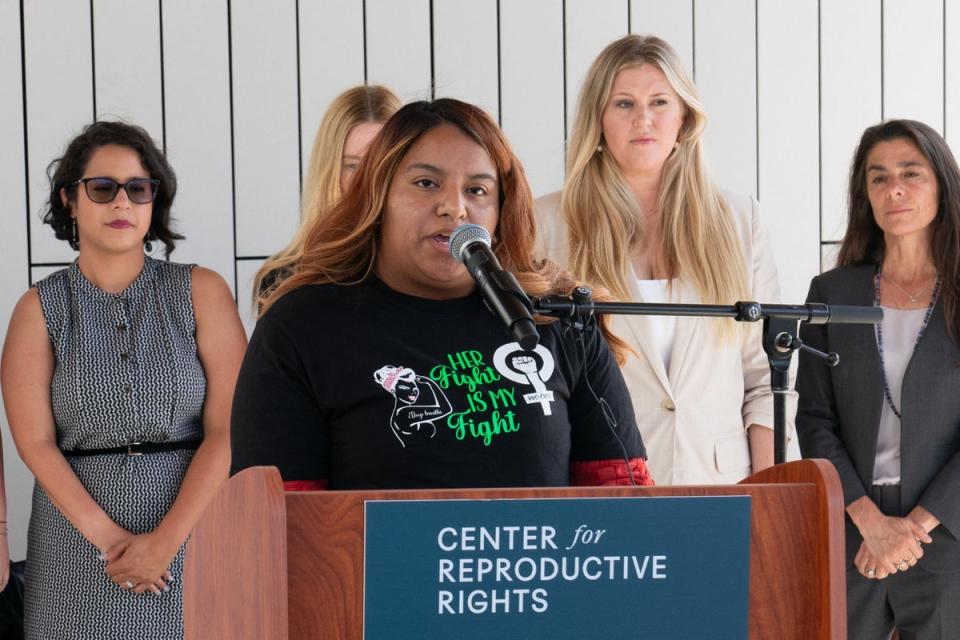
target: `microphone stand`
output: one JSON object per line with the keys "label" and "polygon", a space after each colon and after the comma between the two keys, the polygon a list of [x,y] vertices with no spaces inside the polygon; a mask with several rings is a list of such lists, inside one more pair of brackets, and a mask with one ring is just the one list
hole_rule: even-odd
{"label": "microphone stand", "polygon": [[552,297],[532,299],[535,313],[565,320],[582,329],[588,325],[595,314],[716,317],[733,319],[739,322],[763,322],[763,347],[768,357],[774,401],[774,462],[779,465],[785,461],[786,441],[786,394],[790,391],[789,371],[793,353],[799,349],[826,360],[829,367],[839,364],[839,354],[825,353],[802,343],[798,335],[801,321],[813,324],[838,323],[875,324],[882,320],[882,310],[877,307],[845,306],[810,303],[802,305],[764,304],[751,301],[743,301],[729,305],[604,302],[593,302],[590,288],[580,286],[574,289],[571,297]]}

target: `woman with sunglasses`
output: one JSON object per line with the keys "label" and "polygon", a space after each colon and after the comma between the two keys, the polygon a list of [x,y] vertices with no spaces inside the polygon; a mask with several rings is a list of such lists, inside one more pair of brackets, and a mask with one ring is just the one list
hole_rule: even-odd
{"label": "woman with sunglasses", "polygon": [[27,639],[183,637],[181,575],[184,541],[228,472],[230,404],[245,339],[229,287],[211,270],[146,257],[154,241],[161,242],[168,257],[179,237],[170,227],[170,210],[176,189],[175,174],[144,129],[119,123],[99,122],[88,126],[51,165],[50,194],[44,221],[80,254],[74,264],[40,281],[21,298],[12,317],[4,349],[0,377],[9,424],[21,457],[37,478],[29,532],[25,620]]}

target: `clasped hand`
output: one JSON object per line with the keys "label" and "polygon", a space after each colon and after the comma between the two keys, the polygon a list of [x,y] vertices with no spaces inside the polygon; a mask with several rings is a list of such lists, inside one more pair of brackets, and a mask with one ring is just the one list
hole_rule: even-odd
{"label": "clasped hand", "polygon": [[870,579],[883,579],[900,571],[905,571],[916,564],[923,555],[921,544],[933,542],[923,527],[909,518],[881,516],[862,529],[863,540],[855,558],[854,563],[860,573]]}
{"label": "clasped hand", "polygon": [[156,593],[169,590],[167,583],[174,578],[168,569],[177,550],[170,551],[162,539],[154,532],[136,535],[130,534],[114,544],[100,555],[106,562],[106,573],[115,584],[139,594],[149,591]]}

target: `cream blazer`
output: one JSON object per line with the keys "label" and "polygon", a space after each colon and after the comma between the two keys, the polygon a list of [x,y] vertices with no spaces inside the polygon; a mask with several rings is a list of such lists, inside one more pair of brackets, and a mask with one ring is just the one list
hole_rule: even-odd
{"label": "cream blazer", "polygon": [[[640,354],[629,358],[621,369],[632,397],[636,418],[649,457],[647,466],[658,485],[735,483],[751,473],[751,458],[746,428],[753,424],[773,427],[773,406],[768,360],[762,348],[760,323],[743,323],[741,334],[734,340],[719,344],[711,325],[721,320],[708,318],[678,317],[669,371],[650,336],[648,321],[644,316],[612,316],[611,328]],[[760,222],[758,204],[754,198],[724,191],[723,195],[732,210],[747,264],[750,299],[764,303],[779,302],[779,280],[766,235]],[[560,191],[537,199],[538,248],[565,268],[569,264],[567,227],[560,213]],[[681,303],[701,303],[696,291],[681,281],[674,284],[674,301]],[[797,457],[793,423],[797,395],[792,391],[787,401],[787,434],[793,447],[792,459]],[[635,283],[636,279],[631,269],[632,298],[642,302]]]}

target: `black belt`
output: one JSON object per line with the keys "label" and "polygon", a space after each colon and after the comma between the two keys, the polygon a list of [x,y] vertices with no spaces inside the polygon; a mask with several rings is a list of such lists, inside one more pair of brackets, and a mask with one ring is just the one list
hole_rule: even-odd
{"label": "black belt", "polygon": [[145,454],[183,450],[195,450],[202,444],[202,439],[187,440],[166,442],[130,442],[125,445],[111,448],[89,449],[81,449],[63,452],[64,457],[77,457],[116,454],[125,454],[129,456],[137,456]]}

